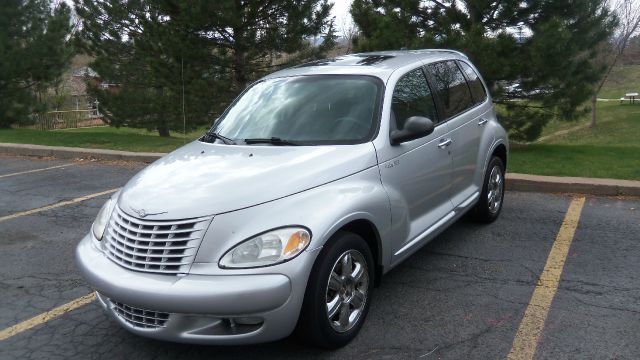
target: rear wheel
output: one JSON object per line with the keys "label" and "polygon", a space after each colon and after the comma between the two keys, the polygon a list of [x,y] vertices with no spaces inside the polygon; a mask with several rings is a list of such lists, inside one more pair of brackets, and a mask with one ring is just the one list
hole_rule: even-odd
{"label": "rear wheel", "polygon": [[489,223],[495,221],[498,217],[502,209],[505,184],[505,180],[504,176],[505,172],[505,168],[502,160],[498,157],[494,156],[489,163],[485,177],[482,190],[479,201],[476,205],[474,213],[476,219],[480,221]]}
{"label": "rear wheel", "polygon": [[340,232],[324,247],[313,268],[309,280],[297,330],[298,336],[305,341],[317,346],[332,349],[344,346],[356,336],[363,324],[369,309],[371,295],[373,288],[373,258],[367,243],[358,235],[347,232]]}

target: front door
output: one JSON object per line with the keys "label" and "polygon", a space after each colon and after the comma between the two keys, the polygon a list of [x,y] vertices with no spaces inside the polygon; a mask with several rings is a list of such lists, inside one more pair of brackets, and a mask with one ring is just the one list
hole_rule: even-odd
{"label": "front door", "polygon": [[436,125],[434,132],[425,137],[387,148],[393,154],[385,154],[386,161],[379,164],[382,181],[390,197],[394,238],[394,259],[401,257],[425,238],[425,231],[450,214],[453,207],[449,198],[452,162],[450,147],[449,131],[446,123],[439,122],[431,90],[426,80],[423,68],[419,67],[404,74],[394,86],[391,113],[389,121],[391,130],[401,130],[409,117],[416,116],[429,117]]}

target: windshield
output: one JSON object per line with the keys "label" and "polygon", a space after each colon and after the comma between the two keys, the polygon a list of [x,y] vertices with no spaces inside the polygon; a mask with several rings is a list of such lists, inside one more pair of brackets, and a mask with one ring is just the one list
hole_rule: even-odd
{"label": "windshield", "polygon": [[376,130],[383,85],[379,79],[367,76],[323,75],[314,75],[268,79],[255,84],[244,92],[226,111],[210,130],[228,139],[257,143],[261,139],[278,140],[280,144],[340,144],[361,143],[370,140]]}

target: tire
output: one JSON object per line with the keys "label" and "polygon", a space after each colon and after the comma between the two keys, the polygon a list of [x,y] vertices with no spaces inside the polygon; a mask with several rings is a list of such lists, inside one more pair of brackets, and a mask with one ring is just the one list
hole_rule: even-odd
{"label": "tire", "polygon": [[490,223],[496,220],[499,216],[503,206],[505,183],[505,167],[503,162],[499,157],[493,156],[490,161],[485,174],[482,191],[479,200],[474,209],[474,218],[478,221],[486,223]]}
{"label": "tire", "polygon": [[[328,349],[337,349],[347,344],[356,337],[362,326],[368,313],[374,285],[374,263],[371,251],[364,239],[356,234],[348,232],[339,232],[325,245],[312,269],[306,290],[303,304],[296,332],[299,338],[309,344]],[[329,307],[331,303],[336,304],[332,308],[334,316],[329,314]],[[360,269],[359,276],[350,276]],[[343,269],[342,264],[346,264],[347,268]],[[351,259],[350,263],[346,259]]]}

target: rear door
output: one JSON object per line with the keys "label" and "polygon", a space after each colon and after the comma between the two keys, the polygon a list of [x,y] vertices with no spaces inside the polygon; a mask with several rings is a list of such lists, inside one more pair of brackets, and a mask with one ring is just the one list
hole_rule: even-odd
{"label": "rear door", "polygon": [[451,149],[453,165],[451,181],[451,200],[454,207],[459,205],[472,196],[478,196],[482,182],[477,179],[478,175],[482,173],[482,166],[483,162],[480,158],[481,139],[487,120],[485,112],[486,107],[480,105],[487,99],[484,87],[474,70],[466,63],[453,60],[448,60],[427,65],[427,70],[438,96],[444,116],[448,122],[452,142]]}

